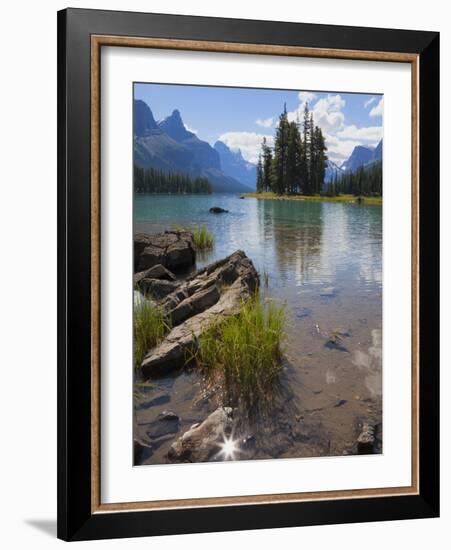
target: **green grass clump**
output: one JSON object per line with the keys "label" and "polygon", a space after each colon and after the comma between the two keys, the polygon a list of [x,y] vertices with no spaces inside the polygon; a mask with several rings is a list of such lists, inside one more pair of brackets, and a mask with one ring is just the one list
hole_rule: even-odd
{"label": "green grass clump", "polygon": [[191,232],[193,235],[194,245],[197,250],[207,250],[213,248],[215,240],[213,234],[207,229],[206,225],[199,226],[199,224],[193,228],[188,227],[177,224],[173,224],[170,228],[174,231],[183,232]]}
{"label": "green grass clump", "polygon": [[224,390],[224,397],[228,404],[243,402],[250,407],[259,400],[269,396],[282,367],[281,362],[280,346],[283,336],[285,317],[284,308],[271,302],[263,304],[257,296],[243,304],[239,314],[211,327],[200,336],[196,360],[203,371],[214,380],[220,380]]}
{"label": "green grass clump", "polygon": [[170,329],[169,323],[163,311],[149,300],[144,298],[135,304],[134,309],[133,329],[134,337],[134,360],[135,368],[139,367],[144,357],[149,350],[162,340],[165,335]]}
{"label": "green grass clump", "polygon": [[194,244],[197,250],[202,250],[209,249],[213,248],[214,244],[214,237],[212,233],[208,231],[207,227],[204,225],[200,226],[197,226],[193,231]]}

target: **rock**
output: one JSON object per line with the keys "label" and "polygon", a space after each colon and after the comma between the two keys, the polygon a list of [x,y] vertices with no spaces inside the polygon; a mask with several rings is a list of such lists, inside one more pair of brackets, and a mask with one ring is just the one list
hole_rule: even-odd
{"label": "rock", "polygon": [[134,461],[135,465],[140,463],[146,458],[152,454],[153,449],[151,445],[146,445],[139,441],[135,439],[133,447]]}
{"label": "rock", "polygon": [[324,345],[327,347],[327,348],[349,353],[349,350],[343,345],[343,341],[342,337],[338,334],[336,333],[332,333],[331,335]]}
{"label": "rock", "polygon": [[320,291],[320,296],[323,297],[335,297],[336,295],[336,289],[333,287],[328,287]]}
{"label": "rock", "polygon": [[161,305],[170,316],[174,327],[161,343],[151,350],[145,357],[141,365],[141,372],[145,378],[157,377],[184,366],[195,353],[198,339],[204,330],[227,317],[238,313],[244,300],[249,299],[258,286],[258,275],[251,261],[242,251],[238,251],[228,257],[204,268],[188,279],[162,301]]}
{"label": "rock", "polygon": [[175,275],[161,264],[157,264],[149,269],[135,274],[134,277],[134,284],[138,285],[141,280],[146,278],[151,279],[159,279],[171,281],[176,281]]}
{"label": "rock", "polygon": [[195,462],[195,463],[221,459],[221,446],[225,438],[231,432],[233,423],[232,414],[232,409],[228,407],[220,407],[206,418],[201,424],[195,425],[186,432],[172,444],[168,452],[168,458],[170,462]]}
{"label": "rock", "polygon": [[256,440],[255,435],[251,434],[246,436],[241,440],[240,445],[240,449],[249,450],[254,450],[256,447]]}
{"label": "rock", "polygon": [[310,308],[304,307],[300,307],[302,308],[298,308],[296,312],[296,316],[299,320],[300,319],[306,318],[311,316],[312,311]]}
{"label": "rock", "polygon": [[154,298],[158,300],[163,299],[174,291],[179,285],[177,282],[157,279],[144,278],[140,280],[138,285],[141,291],[145,294],[150,294]]}
{"label": "rock", "polygon": [[154,422],[150,423],[148,428],[147,435],[150,439],[157,439],[161,437],[166,435],[175,433],[179,430],[180,426],[179,418],[174,412],[173,415],[169,415],[161,417],[159,414],[158,418]]}
{"label": "rock", "polygon": [[[136,234],[134,237],[134,262],[135,272],[141,272],[160,265],[170,270],[177,271],[187,269],[194,265],[195,261],[195,253],[194,242],[192,233],[185,231],[165,231],[167,232],[149,235],[150,234]],[[152,275],[151,278],[161,278],[163,277]],[[166,278],[173,281],[172,277],[168,277],[166,272]]]}
{"label": "rock", "polygon": [[219,300],[220,294],[216,285],[212,285],[194,294],[177,305],[170,313],[171,321],[173,326],[179,325],[179,324],[195,314],[200,313],[212,306]]}
{"label": "rock", "polygon": [[357,448],[358,454],[373,454],[375,441],[375,431],[374,426],[367,422],[364,422],[362,428],[362,430],[357,440]]}
{"label": "rock", "polygon": [[209,210],[210,213],[216,213],[214,214],[221,213],[228,213],[228,210],[226,210],[220,207],[214,206],[215,207],[211,207]]}
{"label": "rock", "polygon": [[165,257],[165,251],[155,246],[149,245],[144,249],[139,258],[139,270],[145,270],[156,265],[166,262]]}
{"label": "rock", "polygon": [[341,399],[339,400],[337,400],[334,406],[335,407],[340,407],[347,403],[347,400]]}
{"label": "rock", "polygon": [[192,247],[187,245],[188,241],[179,241],[169,246],[166,251],[167,256],[166,261],[168,266],[175,270],[182,269],[186,267],[189,267],[195,263],[195,259],[194,242]]}
{"label": "rock", "polygon": [[180,420],[178,415],[174,412],[169,410],[165,410],[159,414],[158,417],[160,421],[176,421],[178,422]]}
{"label": "rock", "polygon": [[149,401],[143,401],[139,402],[138,407],[140,409],[147,409],[154,406],[158,406],[163,405],[169,402],[170,402],[171,399],[169,395],[164,394],[155,397]]}

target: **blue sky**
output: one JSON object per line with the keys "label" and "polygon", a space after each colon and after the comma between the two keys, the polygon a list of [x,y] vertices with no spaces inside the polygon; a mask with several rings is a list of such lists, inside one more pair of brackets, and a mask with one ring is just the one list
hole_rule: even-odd
{"label": "blue sky", "polygon": [[315,121],[322,129],[325,135],[329,158],[339,164],[347,159],[356,145],[376,146],[382,135],[383,96],[374,94],[356,94],[337,92],[326,92],[291,90],[277,90],[136,83],[134,87],[134,98],[144,100],[150,107],[157,121],[171,114],[174,109],[179,109],[186,128],[195,132],[200,139],[207,141],[212,145],[219,138],[234,150],[240,149],[247,160],[255,163],[263,136],[271,143],[278,117],[282,111],[285,103],[290,119],[294,120],[299,112],[302,121],[302,113],[306,100],[314,114]]}

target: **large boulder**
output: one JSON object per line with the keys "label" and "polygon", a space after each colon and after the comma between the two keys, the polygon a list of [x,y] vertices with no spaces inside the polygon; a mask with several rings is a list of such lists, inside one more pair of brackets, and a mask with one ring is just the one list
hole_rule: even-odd
{"label": "large boulder", "polygon": [[232,414],[232,409],[228,407],[220,407],[207,417],[202,423],[194,425],[172,444],[168,452],[168,460],[171,462],[194,462],[196,463],[214,460],[223,460],[226,458],[222,452],[222,446],[232,430],[233,423]]}
{"label": "large boulder", "polygon": [[141,233],[134,236],[134,266],[135,272],[139,272],[147,270],[158,265],[161,265],[173,271],[179,271],[188,269],[194,265],[196,256],[193,237],[192,233],[185,231],[165,231],[167,232],[150,235]]}
{"label": "large boulder", "polygon": [[145,277],[139,281],[138,285],[141,291],[146,295],[148,294],[157,300],[163,299],[174,291],[178,286],[177,282],[160,279],[154,279]]}
{"label": "large boulder", "polygon": [[138,285],[141,280],[145,278],[152,279],[161,279],[171,281],[175,281],[176,279],[175,275],[161,264],[157,264],[149,269],[144,271],[139,272],[134,275],[134,284]]}
{"label": "large boulder", "polygon": [[173,328],[161,343],[151,350],[145,357],[141,365],[141,372],[145,378],[154,378],[183,367],[196,350],[198,338],[212,323],[217,323],[229,316],[239,314],[242,303],[254,293],[258,285],[258,275],[252,262],[242,251],[237,251],[232,255],[201,270],[179,286],[160,303],[171,319]]}

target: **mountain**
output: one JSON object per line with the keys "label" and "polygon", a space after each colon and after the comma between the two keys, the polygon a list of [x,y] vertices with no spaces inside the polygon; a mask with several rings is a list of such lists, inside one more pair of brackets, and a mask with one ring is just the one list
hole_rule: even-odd
{"label": "mountain", "polygon": [[372,161],[380,161],[382,160],[383,148],[383,141],[382,138],[374,150],[373,154],[373,158]]}
{"label": "mountain", "polygon": [[356,146],[352,152],[351,156],[341,166],[341,171],[349,171],[353,172],[362,166],[368,165],[374,162],[381,161],[382,159],[382,151],[383,143],[382,145],[382,138],[375,148],[360,146]]}
{"label": "mountain", "polygon": [[149,135],[156,131],[158,134],[159,128],[148,105],[144,101],[140,100],[134,100],[134,115],[133,119],[134,123],[134,132],[135,136],[142,137]]}
{"label": "mountain", "polygon": [[356,170],[360,167],[370,162],[373,156],[373,149],[363,146],[356,146],[352,152],[351,156],[342,164],[341,169],[344,171],[348,171],[352,172]]}
{"label": "mountain", "polygon": [[224,143],[218,140],[214,145],[214,148],[219,154],[222,171],[227,175],[235,179],[245,185],[255,190],[256,182],[256,165],[249,162],[244,159],[240,150],[234,152]]}
{"label": "mountain", "polygon": [[215,192],[245,192],[251,190],[247,186],[226,174],[221,168],[219,153],[206,142],[199,139],[194,133],[187,130],[183,122],[180,112],[175,109],[170,116],[157,123],[154,118],[150,108],[146,103],[140,100],[134,100],[134,164],[143,168],[153,167],[167,172],[184,173],[193,177],[204,177],[209,180]]}
{"label": "mountain", "polygon": [[337,164],[330,160],[327,160],[324,181],[326,184],[333,180],[335,176],[339,177],[343,174],[343,170]]}

